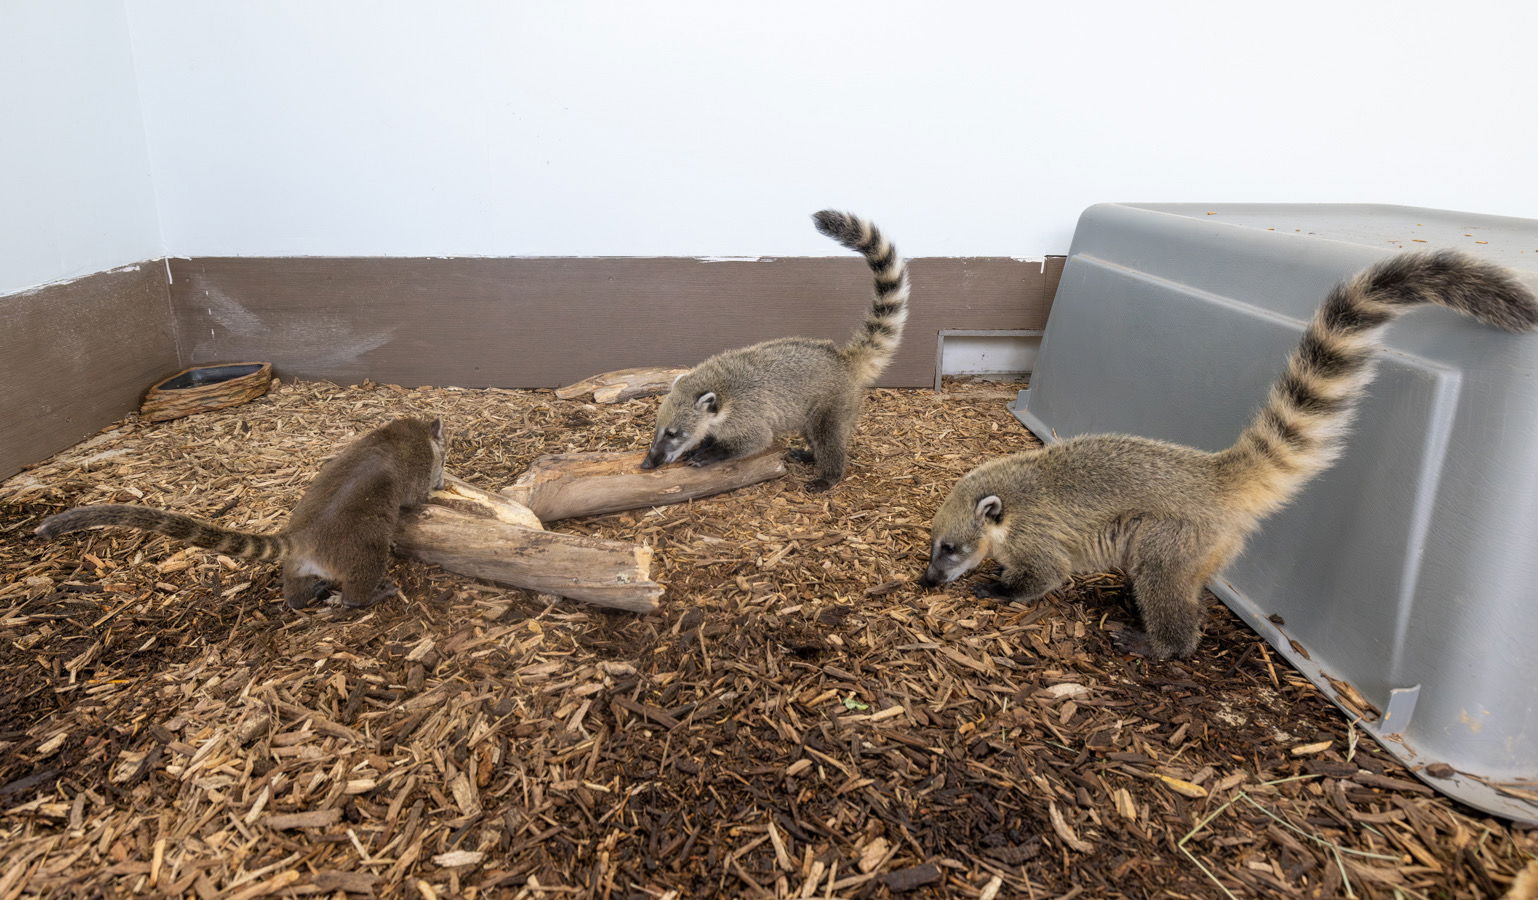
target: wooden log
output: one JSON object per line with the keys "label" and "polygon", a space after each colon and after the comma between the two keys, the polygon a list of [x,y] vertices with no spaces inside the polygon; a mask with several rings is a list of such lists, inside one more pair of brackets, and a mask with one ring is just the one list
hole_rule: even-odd
{"label": "wooden log", "polygon": [[474,517],[492,519],[507,524],[537,530],[543,530],[543,523],[528,507],[508,497],[479,488],[453,476],[446,475],[443,489],[433,492],[429,498],[429,503]]}
{"label": "wooden log", "polygon": [[643,613],[655,612],[664,587],[650,580],[651,548],[592,537],[539,530],[506,523],[492,516],[475,516],[431,502],[417,510],[403,514],[396,540],[396,552],[466,575],[516,587],[548,593],[596,605]]}
{"label": "wooden log", "polygon": [[273,375],[270,363],[250,363],[193,366],[158,381],[148,389],[139,409],[141,417],[150,422],[166,421],[194,414],[242,404],[261,396],[269,390]]}
{"label": "wooden log", "polygon": [[514,484],[499,491],[503,496],[529,507],[542,522],[676,503],[740,488],[784,475],[786,469],[781,450],[774,449],[757,455],[698,468],[677,464],[651,470],[640,470],[645,452],[586,452],[549,455],[536,459]]}
{"label": "wooden log", "polygon": [[573,399],[591,393],[595,402],[606,404],[622,402],[636,397],[657,395],[667,393],[678,376],[687,373],[691,369],[672,367],[657,367],[653,368],[632,368],[599,374],[556,390],[556,396],[560,399]]}

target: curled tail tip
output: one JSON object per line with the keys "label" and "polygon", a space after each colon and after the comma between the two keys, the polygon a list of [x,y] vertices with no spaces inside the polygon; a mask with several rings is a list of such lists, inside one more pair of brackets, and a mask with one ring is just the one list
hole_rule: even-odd
{"label": "curled tail tip", "polygon": [[858,249],[858,245],[865,236],[863,222],[859,217],[849,213],[832,209],[824,209],[812,215],[815,226],[819,232],[851,249]]}
{"label": "curled tail tip", "polygon": [[1364,273],[1363,283],[1368,292],[1392,304],[1411,304],[1421,302],[1436,302],[1466,314],[1488,325],[1516,333],[1538,331],[1538,299],[1531,288],[1520,280],[1515,273],[1498,263],[1455,249],[1395,254]]}
{"label": "curled tail tip", "polygon": [[1507,272],[1500,272],[1498,278],[1490,281],[1487,295],[1489,299],[1483,318],[1492,325],[1514,333],[1526,333],[1538,330],[1538,298],[1531,289]]}
{"label": "curled tail tip", "polygon": [[1508,331],[1519,333],[1538,330],[1538,298],[1532,288],[1519,279],[1515,272],[1500,264],[1456,250],[1448,249],[1434,252],[1431,256],[1433,265],[1444,266],[1456,272],[1467,281],[1472,289],[1483,296],[1485,302],[1474,309],[1475,314],[1490,324]]}

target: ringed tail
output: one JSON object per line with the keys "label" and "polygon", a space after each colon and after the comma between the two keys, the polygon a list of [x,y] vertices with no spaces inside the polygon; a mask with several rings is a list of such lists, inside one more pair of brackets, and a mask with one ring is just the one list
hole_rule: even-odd
{"label": "ringed tail", "polygon": [[1528,332],[1538,328],[1538,298],[1503,268],[1450,249],[1431,252],[1397,254],[1335,285],[1316,311],[1298,347],[1290,354],[1284,375],[1271,387],[1266,403],[1232,447],[1218,454],[1220,466],[1227,472],[1236,502],[1250,512],[1263,516],[1285,505],[1309,478],[1327,468],[1341,452],[1344,436],[1373,373],[1373,355],[1383,327],[1413,306],[1438,304],[1509,332]]}
{"label": "ringed tail", "polygon": [[289,542],[285,534],[261,535],[223,529],[192,517],[143,506],[114,504],[78,507],[49,517],[40,524],[34,533],[46,538],[98,526],[115,526],[159,533],[184,543],[232,556],[263,560],[282,559],[289,551]]}
{"label": "ringed tail", "polygon": [[874,300],[861,325],[840,352],[862,384],[869,385],[887,368],[898,348],[906,319],[910,287],[906,261],[899,256],[895,247],[871,221],[852,214],[833,210],[823,210],[813,215],[817,230],[847,248],[862,254],[874,274]]}

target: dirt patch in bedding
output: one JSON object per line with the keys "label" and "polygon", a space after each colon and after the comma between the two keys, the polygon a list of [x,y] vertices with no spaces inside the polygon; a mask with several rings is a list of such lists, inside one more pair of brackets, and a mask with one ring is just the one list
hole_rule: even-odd
{"label": "dirt patch in bedding", "polygon": [[442,414],[450,431],[449,471],[486,488],[507,485],[540,453],[645,447],[655,399],[603,407],[527,392],[293,383],[248,406],[154,426],[126,420],[0,487],[0,896],[134,893],[234,897],[343,893],[405,896],[810,897],[1483,896],[1501,893],[1538,852],[1536,836],[1430,794],[1214,600],[1197,658],[1161,664],[1117,652],[1110,635],[1136,622],[1119,578],[1102,573],[1031,606],[974,600],[962,584],[930,593],[911,583],[923,568],[929,517],[951,483],[979,460],[1032,443],[1005,408],[1008,387],[959,383],[946,392],[874,390],[845,482],[828,495],[804,492],[808,469],[730,495],[551,527],[652,544],[666,593],[661,614],[640,618],[481,583],[412,562],[394,564],[405,595],[366,612],[284,610],[274,566],[229,560],[149,535],[97,530],[43,543],[30,534],[41,517],[77,503],[138,502],[211,517],[233,528],[274,530],[322,460],[347,440],[400,414]]}

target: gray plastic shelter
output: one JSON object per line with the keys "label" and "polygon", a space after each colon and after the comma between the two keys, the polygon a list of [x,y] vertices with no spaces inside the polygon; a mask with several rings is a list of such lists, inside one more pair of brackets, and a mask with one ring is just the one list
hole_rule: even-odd
{"label": "gray plastic shelter", "polygon": [[[1422,308],[1388,326],[1375,379],[1342,458],[1285,510],[1265,522],[1244,553],[1211,587],[1222,599],[1348,713],[1366,712],[1360,725],[1430,785],[1480,809],[1519,820],[1538,821],[1538,335],[1509,335],[1439,308]],[[1015,403],[1016,415],[1045,441],[1090,432],[1126,432],[1217,450],[1232,443],[1258,407],[1312,313],[1334,282],[1398,251],[1453,247],[1508,265],[1538,290],[1538,221],[1407,207],[1366,205],[1104,204],[1088,208],[1079,221],[1029,389]],[[1376,711],[1354,709],[1353,687]]]}

